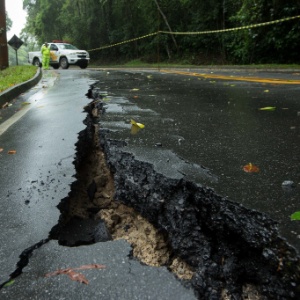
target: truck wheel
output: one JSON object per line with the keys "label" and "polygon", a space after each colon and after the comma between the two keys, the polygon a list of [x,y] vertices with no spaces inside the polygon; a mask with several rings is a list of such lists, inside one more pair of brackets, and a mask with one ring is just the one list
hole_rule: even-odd
{"label": "truck wheel", "polygon": [[87,63],[83,63],[78,66],[82,69],[83,69],[87,68],[88,64]]}
{"label": "truck wheel", "polygon": [[34,58],[33,63],[33,65],[37,67],[41,67],[43,65],[39,62],[41,61],[37,58]]}
{"label": "truck wheel", "polygon": [[60,65],[62,69],[68,69],[69,68],[69,64],[67,58],[66,57],[62,57],[60,60]]}

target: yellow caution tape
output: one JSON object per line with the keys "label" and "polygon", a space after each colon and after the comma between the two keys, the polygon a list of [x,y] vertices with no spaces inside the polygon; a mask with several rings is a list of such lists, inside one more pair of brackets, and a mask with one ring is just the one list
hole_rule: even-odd
{"label": "yellow caution tape", "polygon": [[149,37],[160,34],[183,35],[196,35],[207,34],[222,33],[241,30],[254,28],[276,24],[287,21],[298,19],[300,18],[300,15],[297,16],[284,18],[277,20],[262,23],[244,26],[226,29],[218,30],[201,31],[197,32],[179,32],[163,31],[159,31],[152,33],[139,37],[131,39],[121,42],[109,45],[104,46],[97,48],[88,50],[89,52],[94,51],[101,50],[117,46],[135,41]]}
{"label": "yellow caution tape", "polygon": [[157,32],[153,33],[152,33],[139,37],[135,38],[121,42],[109,45],[104,46],[97,48],[89,50],[88,50],[89,52],[99,50],[101,50],[117,46],[127,43],[135,41],[146,38],[152,36],[156,35],[159,33]]}
{"label": "yellow caution tape", "polygon": [[159,33],[169,34],[176,35],[193,35],[217,33],[221,33],[226,32],[241,30],[255,28],[275,24],[300,18],[300,14],[299,16],[290,17],[272,21],[256,24],[239,27],[232,28],[219,30],[202,31],[198,32],[177,32],[163,31],[159,31]]}

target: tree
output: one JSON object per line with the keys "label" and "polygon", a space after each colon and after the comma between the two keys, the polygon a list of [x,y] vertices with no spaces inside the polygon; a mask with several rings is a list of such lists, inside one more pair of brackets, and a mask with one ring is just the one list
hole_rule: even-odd
{"label": "tree", "polygon": [[[154,0],[155,3],[159,12],[161,15],[166,25],[169,30],[169,32],[172,32],[172,30],[170,26],[166,16],[162,10],[157,0]],[[175,38],[173,34],[171,34],[172,39],[176,48],[177,50],[178,48],[178,46]]]}
{"label": "tree", "polygon": [[[23,32],[37,40],[39,44],[56,39],[69,41],[79,48],[92,49],[97,49],[103,46],[118,44],[115,46],[95,51],[91,51],[92,59],[100,59],[107,62],[111,61],[120,62],[132,59],[139,59],[151,62],[158,58],[172,60],[178,59],[187,63],[262,63],[266,62],[283,63],[300,61],[299,55],[300,47],[300,26],[299,19],[270,26],[257,27],[247,30],[238,30],[226,33],[222,32],[217,34],[190,34],[176,35],[169,32],[199,32],[212,31],[244,26],[276,20],[287,17],[300,15],[300,0],[209,0],[154,0],[150,1],[140,0],[23,0],[24,7],[28,13],[27,23]],[[168,34],[150,35],[160,30],[168,31]],[[149,34],[149,38],[142,39],[138,38]]]}
{"label": "tree", "polygon": [[8,67],[8,48],[7,44],[6,25],[6,17],[5,0],[0,0],[0,70],[2,70]]}

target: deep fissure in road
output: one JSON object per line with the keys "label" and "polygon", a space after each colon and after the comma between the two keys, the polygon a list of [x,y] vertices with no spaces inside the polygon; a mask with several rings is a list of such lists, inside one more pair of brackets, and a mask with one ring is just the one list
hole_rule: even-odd
{"label": "deep fissure in road", "polygon": [[77,174],[77,181],[73,183],[69,197],[63,200],[59,206],[62,213],[59,224],[51,231],[50,237],[57,239],[62,245],[75,246],[121,238],[127,239],[133,245],[133,255],[149,265],[166,265],[178,275],[188,281],[194,289],[200,299],[241,299],[248,290],[257,290],[261,298],[272,299],[294,299],[299,298],[300,275],[298,254],[286,241],[279,236],[276,222],[260,212],[247,209],[241,205],[230,201],[216,194],[212,189],[200,186],[191,181],[171,179],[155,171],[153,165],[136,159],[132,154],[122,151],[126,142],[110,139],[108,130],[99,127],[99,119],[104,112],[103,103],[98,90],[92,88],[87,95],[94,100],[87,107],[86,129],[80,133],[75,163]]}
{"label": "deep fissure in road", "polygon": [[105,156],[100,147],[98,132],[98,121],[99,109],[90,107],[95,103],[86,107],[88,116],[84,123],[88,126],[79,135],[79,139],[76,145],[77,153],[75,161],[76,175],[77,180],[71,185],[71,191],[67,197],[61,201],[58,207],[62,213],[59,222],[50,232],[50,238],[58,240],[61,245],[71,247],[92,244],[98,242],[104,242],[113,239],[126,239],[132,246],[132,255],[143,263],[152,266],[168,266],[179,278],[190,280],[194,273],[191,267],[185,262],[178,257],[174,256],[168,243],[166,235],[161,232],[132,208],[126,206],[118,201],[114,201],[114,196],[115,192],[113,176],[107,166]]}

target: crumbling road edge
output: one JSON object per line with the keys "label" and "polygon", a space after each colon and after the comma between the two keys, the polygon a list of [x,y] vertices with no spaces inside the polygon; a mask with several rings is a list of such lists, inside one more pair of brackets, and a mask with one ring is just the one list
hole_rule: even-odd
{"label": "crumbling road edge", "polygon": [[[178,180],[168,178],[156,172],[151,164],[136,160],[133,155],[122,150],[126,142],[109,139],[109,131],[102,127],[100,122],[99,139],[100,145],[106,156],[107,163],[114,177],[115,191],[115,201],[119,201],[136,210],[156,227],[167,235],[173,252],[195,269],[195,274],[192,280],[192,285],[199,295],[199,299],[220,299],[222,291],[226,290],[235,299],[241,299],[243,287],[248,284],[254,285],[259,291],[261,295],[271,299],[296,299],[300,297],[300,259],[296,250],[280,237],[276,223],[266,215],[256,211],[248,209],[237,203],[228,200],[215,193],[212,189],[200,186],[184,179]],[[96,88],[91,88],[87,95],[94,100],[90,105],[90,117],[93,118],[92,111],[97,108],[98,112],[105,113],[99,92]]]}

